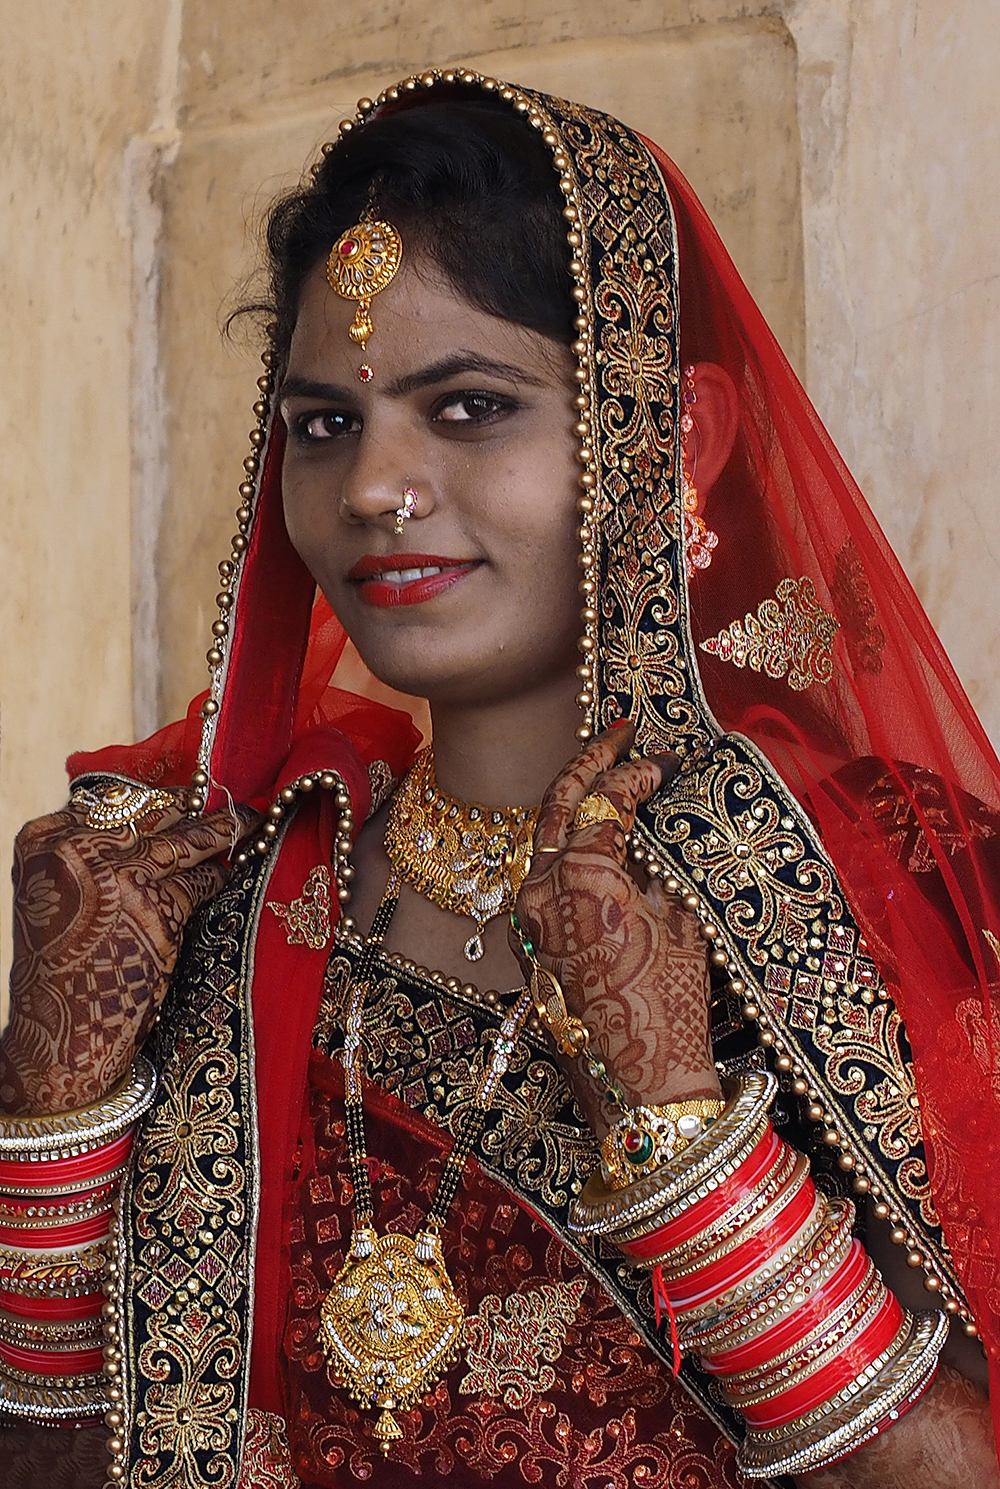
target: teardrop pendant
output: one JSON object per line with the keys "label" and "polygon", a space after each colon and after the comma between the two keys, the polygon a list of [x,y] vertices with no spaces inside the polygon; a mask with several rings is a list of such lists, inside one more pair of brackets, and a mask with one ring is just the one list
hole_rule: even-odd
{"label": "teardrop pendant", "polygon": [[481,935],[478,930],[468,939],[463,948],[465,957],[471,962],[479,961],[484,954],[484,946]]}

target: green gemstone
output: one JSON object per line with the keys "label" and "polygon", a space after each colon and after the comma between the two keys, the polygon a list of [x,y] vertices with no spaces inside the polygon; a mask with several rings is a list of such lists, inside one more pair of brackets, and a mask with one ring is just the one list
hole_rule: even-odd
{"label": "green gemstone", "polygon": [[653,1142],[648,1134],[642,1134],[641,1140],[637,1141],[632,1149],[625,1147],[625,1156],[630,1163],[637,1166],[646,1163],[653,1153]]}

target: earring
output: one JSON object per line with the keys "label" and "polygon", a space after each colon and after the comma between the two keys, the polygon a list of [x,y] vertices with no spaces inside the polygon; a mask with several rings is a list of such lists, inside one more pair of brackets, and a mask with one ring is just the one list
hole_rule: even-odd
{"label": "earring", "polygon": [[681,419],[682,443],[683,513],[684,524],[687,580],[691,581],[697,571],[707,569],[711,564],[714,550],[718,544],[718,535],[710,529],[697,511],[699,494],[693,478],[694,472],[688,473],[685,445],[694,423],[690,408],[697,400],[694,384],[694,365],[689,365],[684,371],[683,409]]}
{"label": "earring", "polygon": [[403,491],[403,504],[395,511],[395,533],[400,537],[403,533],[403,524],[412,517],[416,507],[417,499],[417,492],[410,486],[406,486]]}

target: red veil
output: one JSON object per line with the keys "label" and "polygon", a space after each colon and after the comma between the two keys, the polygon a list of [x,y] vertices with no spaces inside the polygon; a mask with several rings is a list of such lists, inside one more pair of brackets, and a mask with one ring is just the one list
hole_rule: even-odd
{"label": "red veil", "polygon": [[[388,91],[376,107],[404,107],[445,90],[482,87],[518,109],[553,149],[589,255],[598,354],[605,399],[594,431],[595,525],[644,536],[634,573],[605,543],[601,589],[639,593],[642,561],[679,543],[680,474],[673,453],[683,364],[718,361],[735,380],[742,410],[736,448],[702,515],[719,538],[711,566],[686,582],[683,562],[673,563],[674,593],[660,571],[660,600],[676,623],[693,712],[747,737],[766,756],[815,826],[910,1036],[934,1205],[993,1364],[1000,1348],[1000,1019],[998,1013],[1000,766],[934,632],[869,510],[691,189],[662,152],[601,115],[469,74],[429,74]],[[335,768],[352,781],[359,822],[369,798],[364,766],[383,758],[400,775],[417,744],[409,719],[331,686],[345,638],[288,541],[281,510],[280,465],[283,429],[262,419],[267,450],[248,456],[241,529],[222,605],[228,640],[203,720],[199,698],[187,719],[141,744],[71,758],[70,773],[110,768],[149,781],[186,782],[198,762],[209,779],[208,807],[236,799],[265,801],[303,768]],[[646,747],[677,744],[670,632],[649,624],[649,606],[631,636],[612,606],[601,604],[589,721],[595,726],[630,707]],[[258,1276],[273,1292],[266,1180],[288,1175],[289,1154],[311,1025],[308,1007],[297,1011],[297,1033],[276,1003],[284,1047],[301,1040],[302,1054],[284,1061],[259,1042],[258,1082],[264,1186]],[[631,194],[623,159],[655,176],[659,203]],[[652,309],[642,299],[654,260],[666,289]],[[309,856],[288,832],[276,866]],[[607,286],[607,266],[615,255],[624,277],[614,297]],[[630,459],[620,458],[625,424],[633,431]],[[646,383],[628,382],[628,367],[638,368]],[[612,363],[622,369],[617,393],[611,385]]]}

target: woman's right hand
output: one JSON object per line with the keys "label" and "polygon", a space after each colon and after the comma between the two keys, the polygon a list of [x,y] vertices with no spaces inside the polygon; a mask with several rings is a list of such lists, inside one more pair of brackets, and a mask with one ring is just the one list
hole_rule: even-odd
{"label": "woman's right hand", "polygon": [[222,888],[231,871],[222,858],[260,817],[247,806],[195,818],[186,817],[179,792],[171,804],[146,813],[140,824],[96,830],[86,824],[86,806],[74,800],[63,810],[25,825],[16,841],[14,859],[14,938],[10,1017],[0,1045],[0,1111],[9,1114],[53,1114],[91,1103],[107,1095],[125,1075],[164,998],[177,959],[185,925],[192,911]]}

